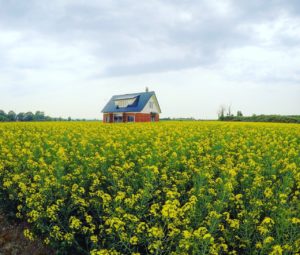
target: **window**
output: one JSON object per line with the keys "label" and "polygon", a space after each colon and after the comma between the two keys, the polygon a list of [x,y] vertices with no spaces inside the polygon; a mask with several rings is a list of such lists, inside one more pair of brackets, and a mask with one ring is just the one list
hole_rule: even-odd
{"label": "window", "polygon": [[106,123],[109,123],[110,121],[110,116],[108,115],[106,115],[105,120]]}
{"label": "window", "polygon": [[149,102],[149,108],[151,108],[152,110],[153,106],[153,102]]}
{"label": "window", "polygon": [[127,121],[130,122],[134,122],[135,121],[134,116],[127,116]]}
{"label": "window", "polygon": [[122,114],[114,114],[114,122],[123,122],[123,119]]}

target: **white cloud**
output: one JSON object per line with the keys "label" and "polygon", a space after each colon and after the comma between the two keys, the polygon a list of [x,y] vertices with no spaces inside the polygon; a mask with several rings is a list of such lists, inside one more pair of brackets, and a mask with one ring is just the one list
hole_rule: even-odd
{"label": "white cloud", "polygon": [[217,66],[222,70],[224,76],[231,80],[242,81],[246,80],[259,83],[272,84],[284,83],[288,84],[299,83],[300,79],[300,73],[297,71],[300,65],[300,49],[290,49],[289,52],[272,48],[267,48],[252,46],[247,47],[238,48],[227,51]]}

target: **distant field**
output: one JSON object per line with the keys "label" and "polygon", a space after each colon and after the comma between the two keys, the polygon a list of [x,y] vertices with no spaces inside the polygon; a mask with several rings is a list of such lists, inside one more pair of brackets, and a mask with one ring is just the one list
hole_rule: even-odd
{"label": "distant field", "polygon": [[296,254],[300,249],[300,125],[294,124],[200,122],[183,122],[141,123],[137,124],[107,124],[87,122],[57,123],[0,123],[0,207],[6,215],[15,218],[28,226],[24,233],[26,237],[33,240],[37,237],[61,254],[256,254]]}

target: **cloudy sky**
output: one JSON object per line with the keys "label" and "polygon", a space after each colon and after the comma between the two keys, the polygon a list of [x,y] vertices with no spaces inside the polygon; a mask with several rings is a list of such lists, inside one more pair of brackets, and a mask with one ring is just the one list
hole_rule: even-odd
{"label": "cloudy sky", "polygon": [[300,114],[300,2],[296,0],[271,0],[267,1],[255,0],[218,1],[168,0],[153,1],[123,0],[53,0],[49,1],[37,0],[0,0],[0,108],[6,111],[13,110],[17,112],[42,110],[51,116],[57,116],[79,118],[101,118],[101,110],[112,95],[143,91],[146,86],[155,91],[163,112],[161,117],[179,117],[216,118],[219,105],[231,105],[233,111],[240,110],[246,115],[254,114]]}

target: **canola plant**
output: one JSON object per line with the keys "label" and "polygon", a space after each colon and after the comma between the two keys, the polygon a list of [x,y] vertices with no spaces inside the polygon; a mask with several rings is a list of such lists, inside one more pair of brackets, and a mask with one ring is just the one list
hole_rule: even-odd
{"label": "canola plant", "polygon": [[300,254],[300,125],[292,124],[232,123],[210,122],[173,122],[126,124],[114,124],[68,122],[62,123],[14,123],[0,124],[0,209],[9,216],[28,223],[23,235],[32,240],[38,238],[61,254],[89,254],[93,255],[108,254],[187,254]]}

